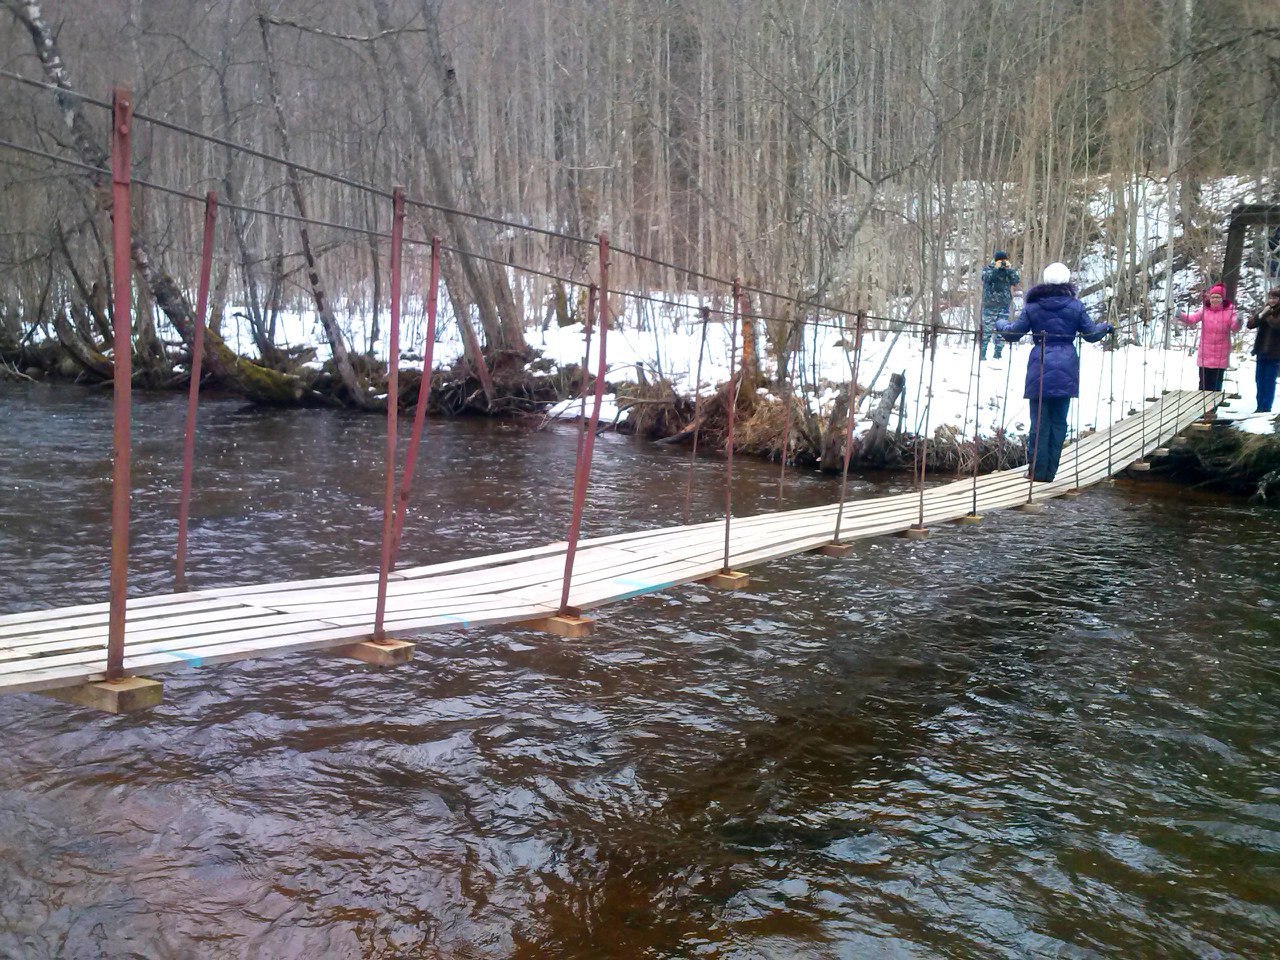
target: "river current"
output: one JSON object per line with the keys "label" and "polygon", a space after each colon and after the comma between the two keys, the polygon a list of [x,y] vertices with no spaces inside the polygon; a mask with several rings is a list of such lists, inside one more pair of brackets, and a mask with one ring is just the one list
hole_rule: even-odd
{"label": "river current", "polygon": [[[422,635],[411,665],[384,672],[319,654],[277,657],[166,674],[164,706],[143,715],[106,717],[31,694],[0,698],[0,958],[1053,958],[1280,957],[1280,511],[1180,488],[1124,481],[1032,516],[1000,512],[979,528],[939,527],[930,541],[866,540],[844,561],[810,554],[754,568],[748,591],[725,595],[695,584],[601,609],[594,637],[569,641],[521,629],[479,629]],[[202,405],[188,577],[191,588],[375,571],[379,552],[383,438],[378,418],[318,410],[266,411],[215,399]],[[0,383],[0,614],[107,598],[111,404],[105,392]],[[470,420],[431,421],[401,559],[406,566],[525,547],[564,538],[576,433]],[[131,594],[171,590],[184,404],[179,396],[136,397]],[[597,444],[586,535],[681,523],[688,454],[605,434]],[[778,466],[738,459],[733,502],[739,515],[777,508]],[[694,467],[693,519],[717,517],[723,461],[710,455]],[[786,507],[827,503],[837,492],[830,478],[788,474]],[[883,494],[903,478],[855,477],[850,496]]]}

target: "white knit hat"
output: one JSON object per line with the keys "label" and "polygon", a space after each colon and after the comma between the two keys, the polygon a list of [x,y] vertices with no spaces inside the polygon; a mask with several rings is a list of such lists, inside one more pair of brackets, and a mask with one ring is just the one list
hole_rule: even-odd
{"label": "white knit hat", "polygon": [[1071,277],[1071,271],[1064,263],[1058,262],[1054,262],[1047,266],[1043,271],[1042,278],[1044,283],[1058,285],[1070,283]]}

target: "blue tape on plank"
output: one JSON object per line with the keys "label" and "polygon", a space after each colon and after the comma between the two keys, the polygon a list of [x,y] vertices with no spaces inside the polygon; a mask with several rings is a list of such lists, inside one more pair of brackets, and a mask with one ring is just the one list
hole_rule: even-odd
{"label": "blue tape on plank", "polygon": [[673,585],[669,583],[658,584],[622,577],[615,577],[614,582],[638,587],[638,589],[614,598],[616,600],[623,600],[668,588]]}
{"label": "blue tape on plank", "polygon": [[193,668],[202,666],[204,661],[202,657],[180,650],[160,650],[159,653],[175,657],[184,661]]}

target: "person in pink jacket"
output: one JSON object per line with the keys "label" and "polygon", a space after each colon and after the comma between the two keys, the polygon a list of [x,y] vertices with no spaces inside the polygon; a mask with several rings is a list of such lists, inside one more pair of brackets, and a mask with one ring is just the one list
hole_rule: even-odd
{"label": "person in pink jacket", "polygon": [[1200,325],[1200,338],[1197,361],[1199,366],[1199,386],[1201,390],[1222,391],[1223,377],[1229,361],[1232,333],[1241,329],[1241,324],[1236,315],[1235,305],[1226,300],[1225,286],[1218,284],[1211,287],[1201,309],[1190,315],[1181,314],[1179,318],[1185,325]]}

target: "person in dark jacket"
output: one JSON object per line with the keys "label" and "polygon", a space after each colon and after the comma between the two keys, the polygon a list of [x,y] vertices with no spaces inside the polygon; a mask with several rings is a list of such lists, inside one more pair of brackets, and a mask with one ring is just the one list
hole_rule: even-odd
{"label": "person in dark jacket", "polygon": [[996,323],[1009,320],[1013,288],[1020,284],[1020,274],[1010,264],[1007,252],[998,249],[994,254],[992,262],[984,267],[981,276],[983,287],[981,322],[982,327],[979,359],[986,360],[988,340],[995,340],[994,358],[1000,360],[1003,342],[996,333]]}
{"label": "person in dark jacket", "polygon": [[1031,431],[1027,442],[1032,480],[1049,483],[1055,477],[1066,436],[1070,401],[1079,395],[1079,359],[1073,342],[1078,335],[1088,342],[1098,342],[1114,330],[1110,324],[1091,321],[1071,282],[1070,270],[1064,263],[1053,263],[1044,269],[1042,283],[1027,291],[1024,308],[1016,320],[998,323],[998,331],[1008,342],[1016,342],[1030,332],[1034,345],[1028,360],[1024,396],[1030,403]]}
{"label": "person in dark jacket", "polygon": [[1247,321],[1248,328],[1257,330],[1253,351],[1256,363],[1257,412],[1271,412],[1275,397],[1277,377],[1280,373],[1280,286],[1270,289],[1265,306]]}

